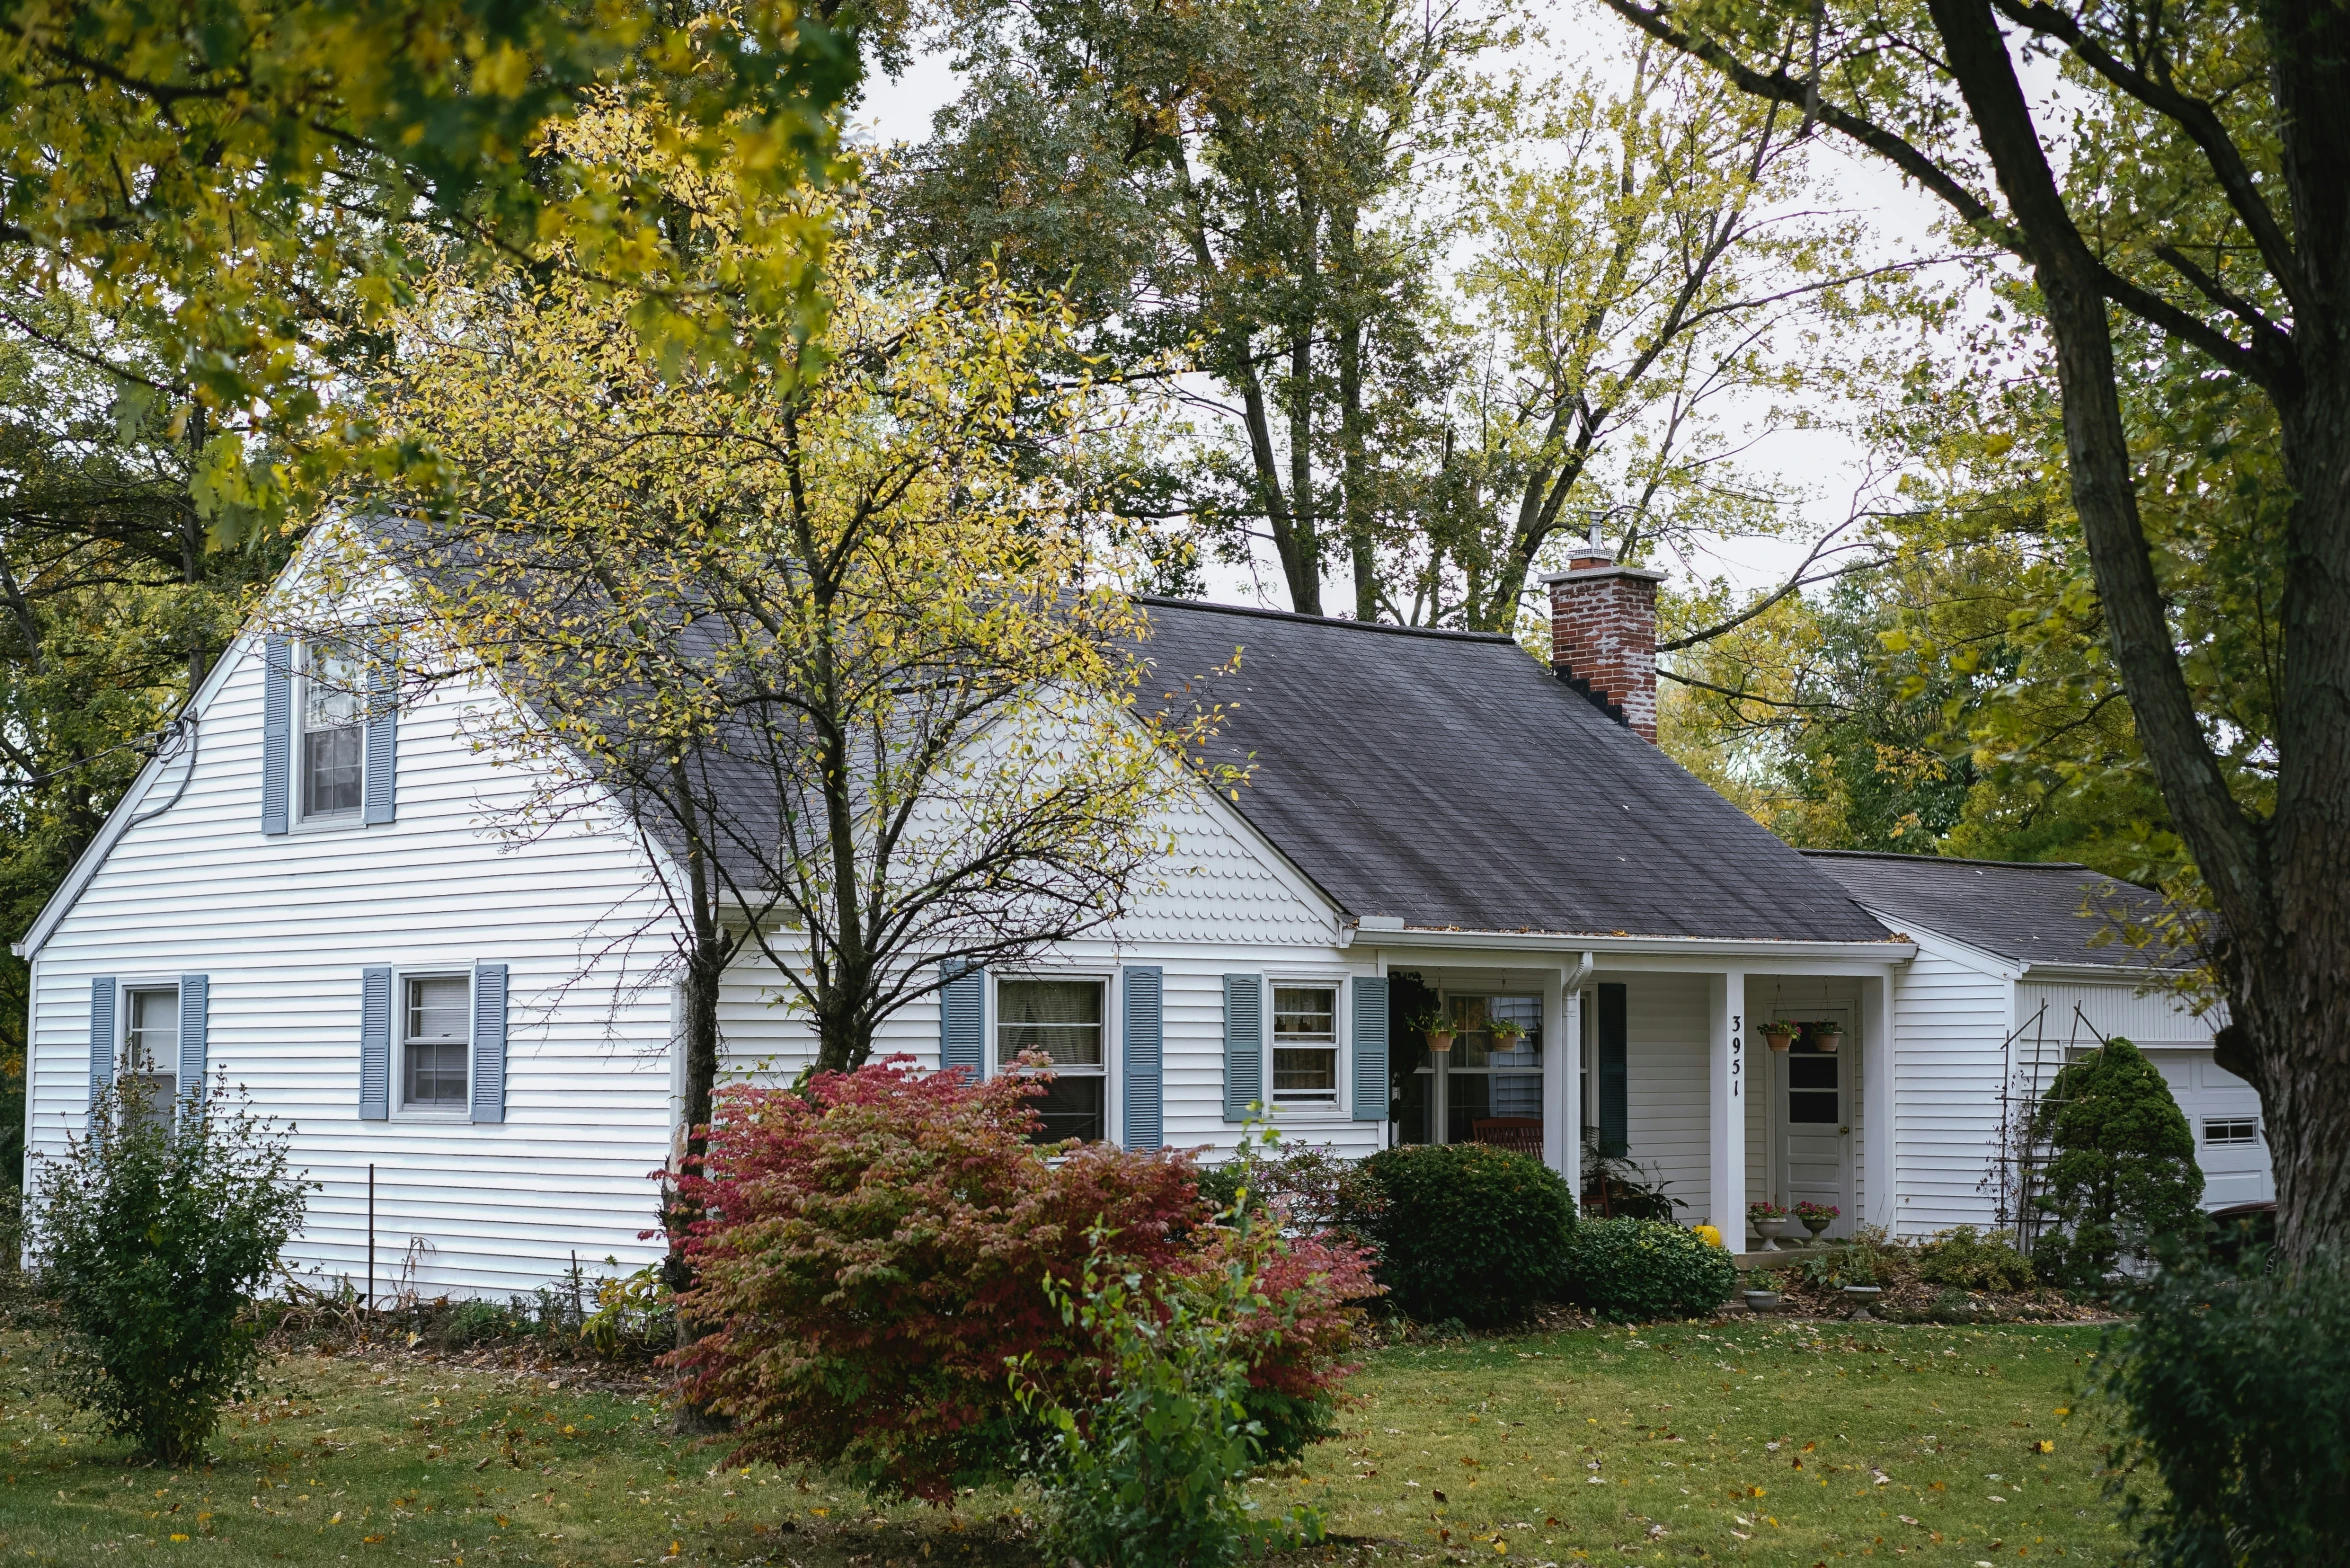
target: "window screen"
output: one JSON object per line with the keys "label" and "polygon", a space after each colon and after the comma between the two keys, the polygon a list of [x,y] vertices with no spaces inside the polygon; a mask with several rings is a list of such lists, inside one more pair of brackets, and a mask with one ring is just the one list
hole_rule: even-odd
{"label": "window screen", "polygon": [[414,1107],[446,1109],[463,1108],[469,1103],[468,1052],[470,1033],[470,985],[465,976],[411,977],[404,984],[402,1027],[403,1053],[403,1104]]}
{"label": "window screen", "polygon": [[174,987],[134,990],[129,993],[124,1042],[126,1109],[133,1119],[169,1123],[177,1087],[178,1045],[180,1013],[179,991]]}
{"label": "window screen", "polygon": [[1075,1138],[1096,1142],[1106,1138],[1106,1077],[1104,1044],[1105,982],[1098,980],[1003,979],[997,985],[998,1065],[1013,1065],[1023,1052],[1042,1052],[1051,1059],[1054,1078],[1043,1096],[1030,1102],[1041,1118],[1040,1141]]}
{"label": "window screen", "polygon": [[364,676],[359,662],[346,651],[327,646],[311,649],[305,657],[301,722],[301,807],[304,817],[328,817],[359,812],[363,802],[363,752],[365,721]]}
{"label": "window screen", "polygon": [[1277,986],[1274,991],[1273,1091],[1275,1102],[1334,1105],[1337,1099],[1338,1051],[1335,1022],[1337,993],[1334,988]]}

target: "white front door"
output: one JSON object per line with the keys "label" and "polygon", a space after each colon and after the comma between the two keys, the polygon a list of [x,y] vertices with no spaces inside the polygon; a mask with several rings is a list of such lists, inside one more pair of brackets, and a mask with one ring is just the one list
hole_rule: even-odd
{"label": "white front door", "polygon": [[[1814,1006],[1800,1009],[1796,1020],[1805,1026],[1787,1053],[1773,1053],[1773,1114],[1776,1152],[1775,1199],[1790,1209],[1805,1201],[1836,1208],[1840,1215],[1825,1234],[1840,1236],[1851,1233],[1854,1216],[1851,1175],[1852,1113],[1856,1100],[1857,1043],[1850,1031],[1849,1009],[1839,1006]],[[1843,1042],[1834,1053],[1818,1049],[1819,1025],[1831,1022],[1845,1026]]]}

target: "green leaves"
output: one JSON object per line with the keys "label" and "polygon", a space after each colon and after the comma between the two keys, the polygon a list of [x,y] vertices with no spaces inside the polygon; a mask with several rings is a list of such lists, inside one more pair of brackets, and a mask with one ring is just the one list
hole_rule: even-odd
{"label": "green leaves", "polygon": [[200,404],[226,429],[283,443],[266,456],[223,445],[201,499],[223,537],[240,537],[350,456],[336,442],[366,439],[342,378],[383,354],[388,320],[435,257],[513,258],[644,291],[635,327],[654,353],[726,363],[774,351],[806,327],[806,259],[818,235],[782,216],[711,287],[686,285],[697,251],[694,217],[654,181],[623,177],[574,134],[582,115],[619,101],[633,106],[660,150],[756,205],[835,174],[830,110],[856,81],[854,40],[783,0],[757,0],[671,19],[637,4],[555,3],[504,6],[464,0],[21,0],[0,9],[0,293],[22,300],[68,291],[155,349],[165,375],[151,395]]}

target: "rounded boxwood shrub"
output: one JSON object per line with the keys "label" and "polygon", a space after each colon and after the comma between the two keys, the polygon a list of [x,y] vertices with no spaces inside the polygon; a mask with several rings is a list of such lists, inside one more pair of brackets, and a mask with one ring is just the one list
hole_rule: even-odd
{"label": "rounded boxwood shrub", "polygon": [[1374,1272],[1394,1305],[1416,1320],[1483,1326],[1511,1321],[1557,1296],[1576,1219],[1575,1197],[1564,1178],[1527,1155],[1486,1144],[1400,1146],[1371,1156],[1363,1165],[1385,1203],[1380,1213],[1361,1218],[1359,1230],[1375,1239],[1381,1256]]}
{"label": "rounded boxwood shrub", "polygon": [[1651,1220],[1625,1218],[1585,1222],[1577,1228],[1568,1252],[1567,1291],[1571,1299],[1610,1320],[1626,1321],[1703,1316],[1729,1299],[1737,1284],[1732,1256],[1685,1229]]}

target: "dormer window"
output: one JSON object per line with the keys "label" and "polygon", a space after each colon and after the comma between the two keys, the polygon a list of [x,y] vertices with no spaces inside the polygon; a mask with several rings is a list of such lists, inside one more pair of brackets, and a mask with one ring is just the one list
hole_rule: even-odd
{"label": "dormer window", "polygon": [[331,644],[306,646],[302,663],[299,709],[298,798],[303,821],[355,818],[362,810],[364,791],[364,748],[367,713],[365,673],[362,664],[349,651]]}

